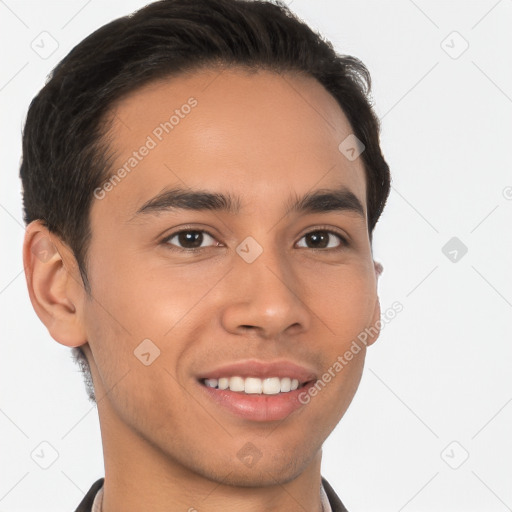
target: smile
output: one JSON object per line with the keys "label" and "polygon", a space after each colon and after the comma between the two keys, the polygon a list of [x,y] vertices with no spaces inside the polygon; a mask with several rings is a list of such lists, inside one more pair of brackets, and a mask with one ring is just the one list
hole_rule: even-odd
{"label": "smile", "polygon": [[271,377],[262,379],[255,377],[250,377],[244,378],[240,376],[234,376],[230,377],[222,377],[218,379],[204,379],[203,382],[207,387],[223,390],[229,389],[230,391],[248,394],[254,394],[275,395],[281,393],[286,393],[298,389],[300,384],[298,379],[289,377],[280,378],[278,377]]}
{"label": "smile", "polygon": [[244,360],[225,365],[196,376],[198,383],[209,401],[219,413],[237,417],[255,422],[265,422],[282,420],[306,405],[299,400],[299,395],[315,384],[318,375],[314,370],[287,360],[282,360],[269,362],[258,360]]}
{"label": "smile", "polygon": [[299,381],[290,377],[278,378],[280,377],[269,377],[265,379],[261,379],[257,377],[247,377],[245,378],[237,376],[232,377],[222,377],[219,379],[204,379],[204,385],[210,388],[225,389],[239,393],[244,393],[250,395],[276,395],[279,393],[288,393],[296,390],[299,386]]}

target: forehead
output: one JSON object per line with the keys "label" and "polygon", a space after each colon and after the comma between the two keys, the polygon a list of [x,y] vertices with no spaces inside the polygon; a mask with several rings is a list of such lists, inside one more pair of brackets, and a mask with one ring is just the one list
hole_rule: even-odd
{"label": "forehead", "polygon": [[109,175],[114,177],[100,209],[109,209],[118,220],[129,218],[149,198],[169,187],[196,188],[232,193],[238,197],[242,196],[244,209],[259,209],[270,215],[274,205],[284,202],[290,195],[301,195],[316,188],[338,188],[343,185],[356,195],[366,208],[364,166],[360,158],[351,161],[337,148],[352,132],[349,122],[334,98],[314,78],[289,74],[279,74],[268,71],[248,72],[240,69],[218,70],[211,69],[191,73],[151,83],[119,101],[112,110],[113,121],[109,139],[115,159]]}

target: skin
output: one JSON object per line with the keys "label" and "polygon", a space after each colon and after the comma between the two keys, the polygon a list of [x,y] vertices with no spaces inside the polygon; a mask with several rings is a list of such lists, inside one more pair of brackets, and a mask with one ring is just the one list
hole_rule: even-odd
{"label": "skin", "polygon": [[[150,84],[126,97],[116,104],[110,136],[117,169],[173,111],[193,96],[199,104],[103,199],[93,199],[90,215],[92,235],[87,264],[92,296],[85,293],[74,257],[68,246],[36,220],[27,227],[24,254],[28,287],[33,307],[56,341],[70,347],[83,346],[90,362],[98,405],[105,460],[104,512],[152,510],[194,510],[212,512],[238,510],[321,511],[319,492],[322,444],[347,410],[360,381],[366,352],[365,347],[306,405],[279,422],[253,422],[233,415],[207,398],[196,379],[199,373],[242,359],[287,359],[313,369],[320,377],[367,327],[374,326],[380,316],[376,275],[366,219],[351,211],[284,215],[286,198],[320,189],[336,189],[342,184],[357,196],[366,210],[366,184],[362,159],[349,161],[337,147],[353,130],[333,97],[313,78],[233,69],[200,71]],[[175,210],[155,215],[134,215],[141,205],[165,188],[175,186],[229,193],[240,197],[241,213]],[[179,252],[179,239],[163,240],[184,226],[207,231],[198,254]],[[329,248],[315,250],[304,235],[328,229],[337,230],[350,241],[347,247],[334,235],[328,235]],[[249,235],[264,249],[254,263],[246,263],[234,249]],[[132,352],[148,337],[161,350],[160,356],[147,367]],[[250,441],[262,455],[252,468],[242,464],[236,453]],[[54,249],[44,262],[34,254],[39,243]]]}

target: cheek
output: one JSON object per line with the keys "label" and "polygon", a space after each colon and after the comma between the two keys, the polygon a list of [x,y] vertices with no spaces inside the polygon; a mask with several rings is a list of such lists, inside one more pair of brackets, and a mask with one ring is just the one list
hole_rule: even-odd
{"label": "cheek", "polygon": [[[169,291],[169,286],[165,287],[161,280],[151,279],[144,266],[140,262],[126,254],[120,255],[113,251],[108,255],[91,257],[92,264],[89,272],[92,294],[93,298],[89,324],[94,328],[100,323],[106,331],[110,331],[109,338],[116,338],[120,345],[127,343],[134,349],[136,345],[146,338],[160,338],[172,325],[174,307],[167,302],[172,300],[175,295]],[[155,321],[165,308],[169,318],[161,318],[160,322]],[[103,338],[107,337],[107,332],[100,332],[98,337]]]}
{"label": "cheek", "polygon": [[[167,421],[178,421],[181,415],[186,414],[187,404],[183,399],[180,386],[175,375],[175,369],[183,351],[178,339],[172,339],[172,351],[169,345],[170,336],[164,337],[150,335],[140,336],[138,332],[152,332],[161,331],[154,326],[155,311],[149,311],[153,316],[146,316],[142,307],[125,312],[127,321],[124,325],[108,311],[106,307],[97,305],[97,301],[92,301],[87,317],[89,343],[94,359],[94,374],[96,393],[99,398],[108,395],[108,399],[104,401],[103,407],[111,408],[123,422],[142,432],[148,429],[158,428]],[[143,321],[147,325],[137,330],[134,326]],[[153,407],[155,403],[159,404],[158,408]]]}
{"label": "cheek", "polygon": [[[362,375],[367,346],[357,338],[372,324],[377,298],[375,283],[364,264],[360,266],[340,267],[335,273],[332,266],[323,276],[318,271],[313,279],[308,279],[308,306],[319,317],[318,327],[326,329],[326,335],[322,337],[318,346],[323,352],[323,374],[319,376],[319,383],[304,396],[304,400],[309,402],[309,413],[316,417],[318,424],[327,432],[335,426],[349,406],[357,390]],[[325,423],[325,414],[327,410],[331,411],[329,421]]]}
{"label": "cheek", "polygon": [[[167,382],[166,387],[171,390],[180,385],[169,381],[171,375],[177,375],[177,369],[185,354],[193,348],[189,341],[195,327],[204,325],[204,317],[199,317],[205,290],[211,289],[219,278],[214,272],[205,273],[204,269],[177,271],[147,262],[141,255],[115,252],[101,256],[91,251],[91,265],[88,269],[93,298],[87,303],[85,318],[88,339],[96,363],[102,386],[106,390],[112,388],[127,374],[125,381],[134,393],[133,399],[140,398],[147,400],[159,381]],[[143,363],[155,360],[147,366]]]}
{"label": "cheek", "polygon": [[373,318],[377,296],[374,282],[370,274],[363,269],[357,270],[340,267],[337,272],[333,272],[331,267],[323,276],[318,274],[314,276],[314,280],[310,280],[308,287],[310,291],[307,297],[312,309],[336,341],[336,345],[340,351],[371,324]]}

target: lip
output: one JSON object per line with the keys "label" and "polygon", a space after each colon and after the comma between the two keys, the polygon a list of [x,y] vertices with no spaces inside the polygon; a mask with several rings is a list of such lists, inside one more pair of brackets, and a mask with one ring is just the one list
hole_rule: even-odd
{"label": "lip", "polygon": [[[226,365],[201,374],[197,378],[200,387],[208,398],[217,406],[239,418],[257,422],[266,422],[283,420],[295,411],[305,405],[298,397],[317,381],[316,372],[308,368],[286,360],[267,362],[252,360],[247,360]],[[277,377],[281,378],[288,377],[297,379],[300,383],[298,389],[291,391],[274,395],[254,394],[249,394],[207,387],[201,381],[208,379],[232,376],[265,378],[272,377]]]}
{"label": "lip", "polygon": [[282,360],[267,362],[253,359],[233,363],[222,366],[196,376],[199,380],[225,377],[238,376],[245,378],[250,377],[264,378],[275,377],[283,378],[288,377],[297,379],[301,384],[312,380],[316,380],[316,373],[311,369],[297,364],[287,360]]}

